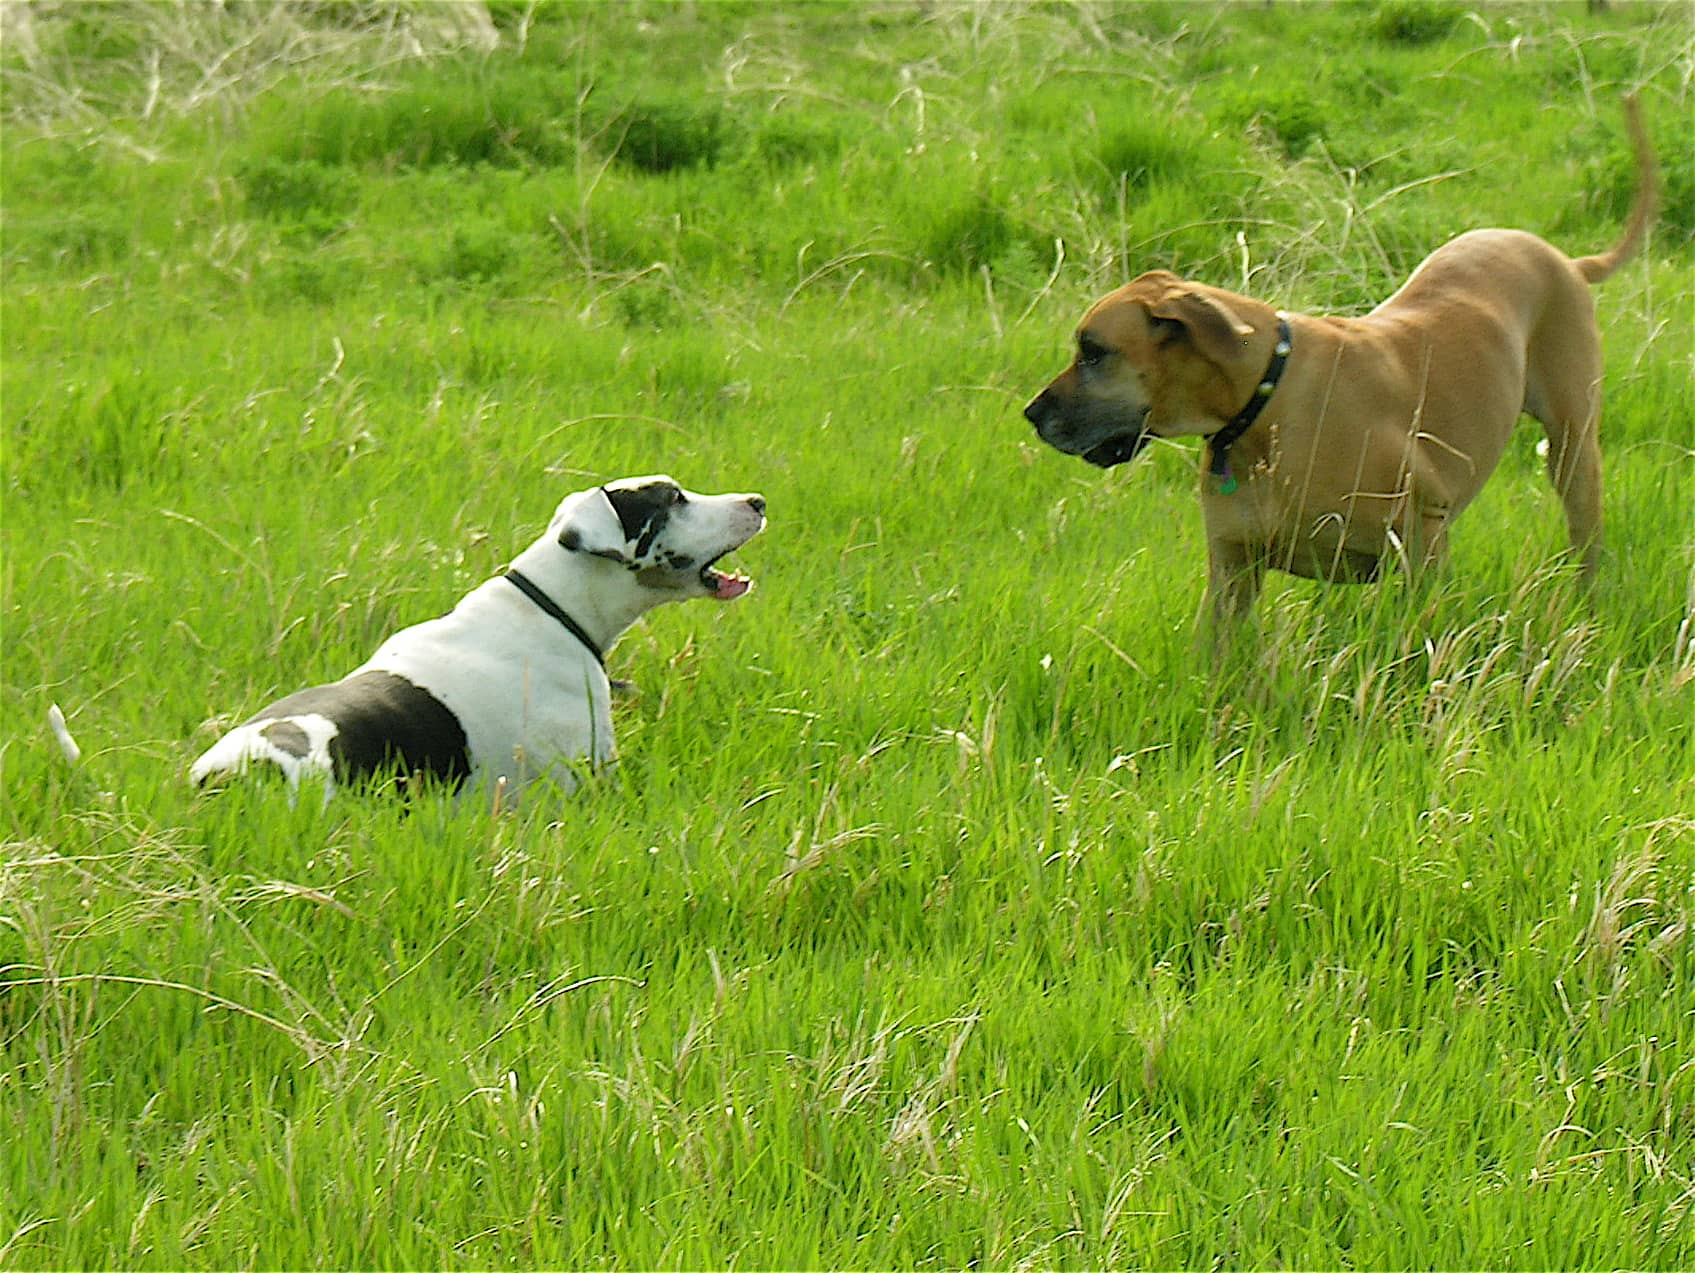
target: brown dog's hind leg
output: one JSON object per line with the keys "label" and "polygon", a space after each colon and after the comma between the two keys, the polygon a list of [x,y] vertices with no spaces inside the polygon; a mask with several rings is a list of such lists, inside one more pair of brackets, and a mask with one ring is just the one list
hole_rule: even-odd
{"label": "brown dog's hind leg", "polygon": [[1548,443],[1545,470],[1563,505],[1571,548],[1578,560],[1585,582],[1592,581],[1598,567],[1603,527],[1601,450],[1599,445],[1600,371],[1598,350],[1590,357],[1576,357],[1556,384],[1533,385],[1525,409],[1543,424]]}
{"label": "brown dog's hind leg", "polygon": [[1564,505],[1571,547],[1578,559],[1585,582],[1592,581],[1598,569],[1603,525],[1601,459],[1596,421],[1592,419],[1580,427],[1566,429],[1557,440],[1551,428],[1547,464],[1549,476]]}

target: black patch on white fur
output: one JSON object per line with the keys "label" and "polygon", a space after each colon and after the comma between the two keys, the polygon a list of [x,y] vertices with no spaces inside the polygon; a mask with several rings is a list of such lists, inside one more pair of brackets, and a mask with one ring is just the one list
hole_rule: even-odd
{"label": "black patch on white fur", "polygon": [[304,758],[310,750],[310,741],[304,729],[291,720],[275,720],[260,731],[261,735],[279,750],[297,758]]}
{"label": "black patch on white fur", "polygon": [[434,696],[403,677],[384,671],[366,671],[331,684],[313,687],[288,696],[257,714],[250,723],[274,721],[263,730],[265,737],[290,754],[305,754],[290,745],[297,734],[303,743],[305,732],[287,718],[313,714],[327,718],[337,727],[328,747],[338,781],[345,782],[383,773],[424,774],[457,788],[470,774],[470,759],[466,735],[458,718]]}
{"label": "black patch on white fur", "polygon": [[676,504],[680,488],[668,482],[653,482],[637,487],[606,487],[606,495],[620,521],[626,542],[634,541],[636,545],[635,557],[640,558],[646,553],[667,522],[671,508]]}

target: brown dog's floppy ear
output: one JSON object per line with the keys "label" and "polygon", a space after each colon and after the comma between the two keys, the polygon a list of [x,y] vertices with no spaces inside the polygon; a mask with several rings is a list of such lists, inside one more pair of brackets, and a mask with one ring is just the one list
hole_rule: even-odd
{"label": "brown dog's floppy ear", "polygon": [[1154,303],[1149,310],[1151,318],[1176,323],[1185,331],[1196,348],[1209,360],[1222,366],[1231,362],[1242,353],[1243,342],[1253,334],[1253,328],[1244,322],[1227,305],[1212,297],[1192,290],[1172,294]]}

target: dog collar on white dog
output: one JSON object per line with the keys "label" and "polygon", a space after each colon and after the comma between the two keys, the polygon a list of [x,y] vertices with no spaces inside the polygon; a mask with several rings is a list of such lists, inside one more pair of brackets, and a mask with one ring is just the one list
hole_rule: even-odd
{"label": "dog collar on white dog", "polygon": [[515,568],[508,568],[504,573],[504,577],[520,590],[540,609],[563,626],[592,654],[596,661],[604,668],[604,657],[600,648],[584,629],[551,599],[530,579]]}
{"label": "dog collar on white dog", "polygon": [[1211,451],[1209,471],[1217,481],[1219,493],[1229,495],[1237,489],[1236,479],[1229,466],[1228,450],[1254,423],[1280,381],[1292,346],[1292,334],[1285,314],[1278,312],[1278,337],[1269,363],[1247,404],[1223,429],[1208,438]]}

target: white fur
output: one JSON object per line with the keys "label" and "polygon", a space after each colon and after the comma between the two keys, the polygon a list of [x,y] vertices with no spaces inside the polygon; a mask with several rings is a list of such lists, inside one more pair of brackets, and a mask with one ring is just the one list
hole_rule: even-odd
{"label": "white fur", "polygon": [[289,803],[293,805],[302,778],[321,779],[325,804],[334,795],[333,764],[327,747],[336,732],[333,722],[318,714],[297,714],[285,718],[304,730],[309,740],[309,749],[306,757],[298,757],[278,747],[261,732],[270,721],[248,723],[231,730],[196,760],[190,770],[191,783],[198,785],[215,775],[240,774],[258,762],[274,764],[285,776],[289,792]]}
{"label": "white fur", "polygon": [[[598,767],[615,760],[609,681],[602,666],[577,638],[504,577],[496,576],[467,594],[449,613],[392,634],[355,673],[386,670],[433,694],[458,720],[465,733],[472,770],[460,797],[490,800],[505,778],[501,801],[508,803],[528,784],[545,776],[567,791],[576,789],[578,766]],[[703,564],[751,539],[765,524],[760,496],[686,493],[658,535],[640,551],[627,538],[603,487],[572,494],[559,505],[546,531],[511,563],[579,624],[604,652],[644,612],[666,602],[716,595],[700,577]],[[335,728],[328,718],[307,714],[287,718],[307,732],[310,748],[299,761],[261,736],[268,718],[240,725],[207,750],[189,769],[193,782],[240,771],[256,760],[279,764],[294,791],[303,776],[319,776],[333,792],[329,746]],[[613,487],[639,487],[671,479],[658,477],[624,479]],[[686,568],[670,569],[664,560],[678,553],[692,559]],[[717,595],[738,595],[747,585],[739,579]]]}
{"label": "white fur", "polygon": [[49,725],[62,754],[68,764],[75,766],[81,758],[82,751],[69,729],[62,711],[57,703],[51,703],[48,713]]}

